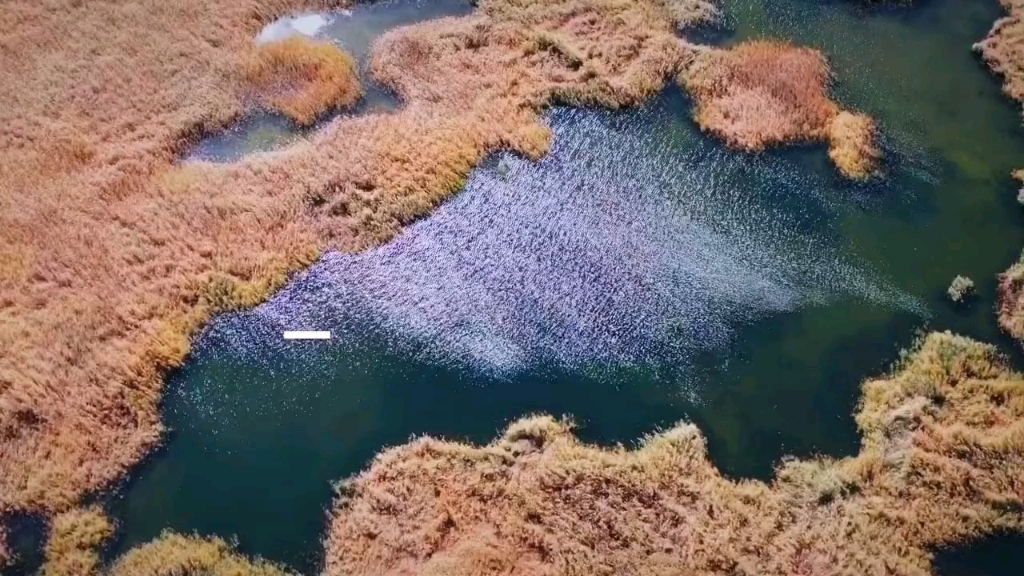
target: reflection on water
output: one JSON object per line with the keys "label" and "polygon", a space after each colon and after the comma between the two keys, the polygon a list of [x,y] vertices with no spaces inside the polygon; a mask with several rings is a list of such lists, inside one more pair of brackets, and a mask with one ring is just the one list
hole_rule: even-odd
{"label": "reflection on water", "polygon": [[[472,8],[469,0],[384,0],[377,2],[358,4],[348,10],[318,14],[303,14],[282,18],[266,26],[257,36],[256,43],[274,42],[295,35],[302,35],[334,42],[352,56],[358,64],[364,92],[363,98],[349,114],[363,114],[393,111],[400,106],[400,101],[390,92],[373,81],[367,72],[368,59],[373,42],[385,32],[398,27],[441,17],[468,14]],[[195,145],[186,157],[187,161],[233,162],[247,155],[281,148],[307,137],[326,122],[345,113],[336,113],[310,128],[300,130],[287,118],[273,112],[256,112],[224,131],[205,138]]]}
{"label": "reflection on water", "polygon": [[386,246],[357,255],[330,254],[271,303],[237,320],[261,331],[261,340],[269,341],[283,329],[332,329],[342,340],[359,335],[347,332],[351,316],[376,327],[400,344],[409,340],[427,348],[430,361],[473,365],[482,371],[515,372],[543,362],[575,367],[589,363],[641,364],[666,360],[686,364],[692,352],[725,346],[737,324],[849,296],[871,303],[926,315],[924,305],[893,288],[840,245],[837,215],[846,209],[823,192],[825,183],[801,173],[799,165],[782,158],[741,158],[691,134],[687,143],[671,130],[656,130],[673,118],[664,108],[626,115],[559,109],[550,114],[555,143],[549,155],[536,164],[505,154],[472,175],[462,193]]}
{"label": "reflection on water", "polygon": [[[877,117],[886,143],[887,178],[868,185],[853,185],[838,178],[820,147],[796,147],[755,155],[734,154],[694,130],[686,97],[672,90],[640,110],[619,112],[555,109],[547,117],[556,135],[552,154],[535,164],[503,153],[472,173],[465,190],[389,245],[358,255],[329,254],[269,302],[253,311],[217,318],[198,340],[188,364],[171,378],[164,416],[173,433],[164,451],[142,468],[115,506],[124,533],[121,548],[150,539],[166,528],[239,537],[241,548],[315,572],[332,481],[358,471],[381,449],[421,432],[485,442],[510,419],[534,411],[575,415],[588,442],[627,442],[681,419],[691,419],[706,433],[713,460],[729,475],[767,478],[782,454],[851,454],[860,442],[851,417],[862,378],[883,371],[923,325],[998,342],[993,315],[994,275],[1013,261],[1024,240],[1024,228],[1008,173],[1024,163],[1017,112],[968,49],[999,14],[993,1],[935,0],[903,12],[866,10],[848,2],[822,3],[805,0],[728,0],[735,17],[729,41],[763,32],[822,47],[835,63],[840,101]],[[957,273],[975,278],[980,296],[970,307],[954,308],[944,299],[945,288]],[[332,330],[334,341],[284,343],[284,330]]]}

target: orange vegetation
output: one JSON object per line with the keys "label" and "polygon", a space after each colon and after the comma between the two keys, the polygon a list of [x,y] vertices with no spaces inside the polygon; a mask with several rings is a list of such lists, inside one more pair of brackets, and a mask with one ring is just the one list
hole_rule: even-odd
{"label": "orange vegetation", "polygon": [[101,564],[99,551],[113,533],[112,522],[97,506],[84,509],[74,509],[57,515],[52,522],[43,566],[39,576],[289,576],[291,572],[260,559],[250,560],[236,553],[231,545],[218,538],[203,539],[197,536],[185,536],[166,531],[153,541],[132,549],[107,566]]}
{"label": "orange vegetation", "polygon": [[[1008,12],[1007,16],[997,21],[987,37],[975,45],[975,49],[979,51],[992,70],[1003,76],[1004,84],[1003,89],[1006,94],[1019,102],[1024,102],[1024,0],[1001,0],[1001,4]],[[1019,340],[1024,340],[1024,258],[999,276],[998,294],[999,298],[997,309],[1000,326],[1008,333]],[[1018,170],[1013,176],[1019,181],[1024,182],[1024,170]],[[1024,190],[1020,193],[1024,196]]]}
{"label": "orange vegetation", "polygon": [[728,145],[747,151],[760,151],[770,146],[794,142],[830,142],[829,156],[843,175],[852,179],[863,179],[873,175],[881,154],[874,140],[875,128],[870,117],[843,111],[828,96],[831,74],[827,61],[818,51],[775,41],[749,41],[726,50],[710,49],[700,51],[679,76],[680,85],[690,92],[696,102],[695,119],[702,129],[722,138]]}
{"label": "orange vegetation", "polygon": [[0,525],[0,568],[4,567],[12,560],[11,553],[8,549],[7,538],[7,529],[2,525]]}
{"label": "orange vegetation", "polygon": [[58,515],[52,520],[45,552],[46,559],[39,576],[98,576],[100,568],[99,548],[113,533],[113,524],[97,506],[83,509],[74,509]]}
{"label": "orange vegetation", "polygon": [[250,560],[236,553],[229,544],[218,538],[205,539],[195,536],[184,536],[166,531],[156,540],[133,549],[122,556],[105,572],[105,576],[289,576],[289,572],[277,566],[258,559]]}
{"label": "orange vegetation", "polygon": [[301,126],[309,126],[320,116],[331,109],[349,107],[358,102],[362,95],[354,60],[332,43],[314,41],[304,37],[297,36],[280,41],[258,46],[245,68],[245,77],[257,91],[262,94],[268,106],[281,112]]}
{"label": "orange vegetation", "polygon": [[122,475],[161,440],[159,406],[164,372],[185,360],[191,335],[214,313],[258,303],[326,249],[357,250],[388,239],[457,190],[472,167],[491,151],[506,147],[534,157],[545,152],[550,134],[540,121],[543,107],[554,100],[617,106],[634,105],[661,89],[690,49],[674,35],[675,29],[715,13],[704,0],[481,0],[474,14],[398,29],[381,39],[372,51],[372,75],[398,92],[406,104],[398,113],[336,119],[310,142],[230,165],[176,164],[176,156],[199,135],[222,127],[243,113],[252,87],[248,79],[256,32],[272,19],[289,12],[336,3],[313,0],[154,0],[107,2],[13,0],[0,11],[0,213],[0,516],[21,509],[51,514],[73,507],[85,493],[101,489]]}
{"label": "orange vegetation", "polygon": [[996,21],[987,37],[973,46],[981,54],[992,70],[1004,78],[1004,92],[1015,100],[1024,101],[1024,19],[1024,0],[1000,0],[1000,3],[1009,14]]}
{"label": "orange vegetation", "polygon": [[933,333],[887,378],[866,382],[856,418],[864,439],[857,457],[784,462],[772,483],[727,480],[707,459],[704,437],[689,423],[645,439],[636,450],[603,449],[578,443],[569,424],[543,416],[519,420],[492,444],[481,448],[424,437],[380,454],[367,471],[341,485],[326,544],[326,575],[447,574],[571,574],[922,575],[931,573],[931,549],[1003,530],[1024,530],[1024,377],[1008,370],[991,347],[945,333]]}

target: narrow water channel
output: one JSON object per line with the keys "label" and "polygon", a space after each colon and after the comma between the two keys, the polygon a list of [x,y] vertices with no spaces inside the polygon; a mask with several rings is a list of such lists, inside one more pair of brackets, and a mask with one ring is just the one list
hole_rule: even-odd
{"label": "narrow water channel", "polygon": [[[862,379],[884,372],[919,329],[947,329],[1008,347],[994,323],[994,275],[1012,262],[1024,244],[1024,222],[1009,173],[1024,162],[1018,111],[1000,95],[998,83],[969,50],[999,15],[995,1],[933,0],[909,9],[866,9],[854,3],[801,0],[726,0],[730,26],[716,36],[728,43],[766,34],[821,48],[835,64],[838,100],[877,118],[885,138],[887,178],[868,185],[848,184],[835,174],[822,147],[789,148],[758,155],[735,154],[694,129],[687,97],[674,88],[636,111],[552,110],[547,118],[556,135],[552,152],[538,163],[499,153],[473,172],[464,191],[388,245],[357,255],[329,254],[266,304],[253,310],[216,319],[198,339],[188,364],[170,378],[164,416],[172,431],[166,447],[139,469],[114,505],[122,530],[120,550],[152,538],[163,529],[238,537],[240,548],[310,573],[317,570],[332,481],[359,472],[380,449],[423,433],[486,442],[512,418],[534,411],[574,415],[586,441],[625,443],[683,418],[696,422],[708,437],[712,459],[730,476],[768,478],[782,455],[853,454],[859,442],[851,415]],[[957,273],[974,278],[980,296],[966,307],[952,307],[943,294]],[[330,342],[283,342],[284,329],[332,330]]]}
{"label": "narrow water channel", "polygon": [[267,26],[255,39],[257,43],[278,41],[294,35],[301,35],[334,43],[354,58],[358,66],[364,96],[352,111],[336,111],[317,125],[304,129],[297,129],[292,121],[280,114],[266,111],[255,111],[221,133],[208,137],[186,152],[185,161],[233,162],[253,153],[274,151],[308,137],[327,122],[340,117],[373,113],[386,113],[396,109],[402,104],[396,96],[372,80],[367,71],[369,56],[373,42],[387,31],[402,26],[441,17],[466,15],[473,9],[470,0],[384,0],[375,2],[357,4],[349,10],[319,14],[302,14],[282,19]]}

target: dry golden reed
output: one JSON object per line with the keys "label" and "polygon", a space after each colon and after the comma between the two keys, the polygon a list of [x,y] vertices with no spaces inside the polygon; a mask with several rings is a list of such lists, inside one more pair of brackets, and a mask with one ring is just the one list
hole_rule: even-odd
{"label": "dry golden reed", "polygon": [[299,126],[309,126],[325,113],[336,108],[347,108],[356,104],[362,96],[357,68],[353,59],[334,44],[323,41],[315,41],[299,35],[279,41],[258,46],[245,66],[245,77],[270,108],[277,110],[291,119]]}
{"label": "dry golden reed", "polygon": [[829,156],[843,175],[852,179],[864,179],[875,173],[881,154],[875,142],[874,122],[866,116],[843,111],[828,96],[831,74],[827,61],[819,51],[777,41],[757,40],[743,43],[729,49],[707,49],[699,51],[679,76],[679,84],[695,98],[694,118],[702,129],[723,139],[728,145],[745,151],[756,152],[772,146],[789,143],[814,142],[830,142]]}
{"label": "dry golden reed", "polygon": [[113,535],[113,524],[98,506],[88,508],[71,510],[57,515],[52,520],[45,551],[45,561],[40,572],[40,576],[96,576],[100,574],[101,560],[99,554],[99,547]]}
{"label": "dry golden reed", "polygon": [[75,509],[54,516],[51,524],[50,533],[45,552],[45,561],[40,571],[40,576],[291,576],[292,572],[258,558],[251,560],[235,552],[234,547],[220,538],[202,538],[198,536],[188,536],[166,531],[153,541],[133,548],[105,567],[101,562],[100,551],[113,534],[113,523],[98,506]]}
{"label": "dry golden reed", "polygon": [[252,93],[252,58],[259,58],[253,39],[262,26],[283,14],[344,4],[313,0],[246,0],[103,2],[13,0],[0,11],[0,245],[0,517],[20,510],[52,514],[74,507],[85,493],[102,489],[120,477],[162,439],[159,410],[163,373],[185,361],[191,336],[215,313],[257,304],[327,249],[358,250],[385,241],[458,190],[471,170],[488,152],[509,148],[534,158],[544,153],[551,137],[541,120],[542,109],[553,101],[620,106],[635,105],[660,90],[692,48],[675,36],[676,28],[715,14],[704,0],[481,0],[473,14],[396,29],[379,40],[371,54],[371,75],[400,94],[405,106],[396,113],[337,118],[307,142],[229,165],[177,164],[177,154],[203,134],[223,127],[244,113]]}
{"label": "dry golden reed", "polygon": [[987,37],[974,46],[992,70],[1003,77],[1004,82],[1003,89],[1006,94],[1017,101],[1024,101],[1024,19],[1024,0],[999,0],[1007,15],[995,22]]}
{"label": "dry golden reed", "polygon": [[[986,38],[976,44],[974,48],[980,52],[983,58],[992,70],[1003,77],[1003,92],[1019,102],[1024,102],[1024,0],[999,0],[1008,14],[996,22]],[[1024,260],[1020,260],[999,276],[997,309],[1000,326],[1009,334],[1019,340],[1024,340]],[[1013,176],[1020,182],[1024,182],[1024,170],[1018,170]]]}
{"label": "dry golden reed", "polygon": [[161,536],[151,542],[132,549],[116,560],[103,576],[291,576],[291,572],[260,559],[251,560],[235,552],[232,546],[218,538],[203,539],[197,536],[187,536],[165,531]]}
{"label": "dry golden reed", "polygon": [[856,419],[863,436],[861,452],[853,458],[785,461],[772,483],[728,480],[708,461],[704,439],[694,425],[684,424],[645,439],[635,450],[596,448],[576,441],[569,423],[538,415],[515,422],[490,446],[476,447],[424,437],[380,454],[366,471],[341,485],[326,541],[326,575],[634,574],[837,575],[930,575],[933,550],[999,531],[1024,531],[1024,377],[1007,369],[993,347],[946,333],[932,333],[889,378],[866,381]]}
{"label": "dry golden reed", "polygon": [[6,527],[0,524],[0,570],[6,566],[13,560],[12,555],[8,547],[7,539],[8,537],[8,532]]}

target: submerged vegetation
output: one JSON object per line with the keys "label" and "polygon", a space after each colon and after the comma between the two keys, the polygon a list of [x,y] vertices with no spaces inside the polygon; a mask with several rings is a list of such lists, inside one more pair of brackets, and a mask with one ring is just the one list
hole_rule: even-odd
{"label": "submerged vegetation", "polygon": [[759,40],[746,42],[728,49],[708,49],[700,51],[679,76],[679,84],[692,94],[696,102],[694,117],[701,128],[721,138],[729,145],[741,150],[755,152],[776,145],[794,142],[826,142],[830,144],[829,156],[843,175],[852,179],[864,179],[875,173],[881,153],[874,141],[875,125],[869,117],[843,110],[827,96],[832,73],[822,53],[812,49],[792,46],[784,42]]}
{"label": "submerged vegetation", "polygon": [[1024,377],[1007,369],[992,347],[946,333],[933,333],[887,378],[866,382],[856,419],[863,436],[860,454],[851,458],[799,460],[782,463],[773,483],[728,480],[708,461],[704,439],[695,426],[684,424],[645,439],[636,450],[598,448],[577,442],[570,423],[541,416],[519,420],[490,446],[476,447],[424,437],[380,454],[367,471],[342,484],[326,543],[326,574],[678,574],[929,574],[932,550],[1001,530],[1024,530]]}
{"label": "submerged vegetation", "polygon": [[350,56],[330,42],[314,41],[302,36],[296,36],[279,41],[260,45],[245,66],[245,76],[270,108],[280,111],[300,126],[309,126],[319,117],[333,108],[346,108],[356,104],[362,95],[356,64]]}

